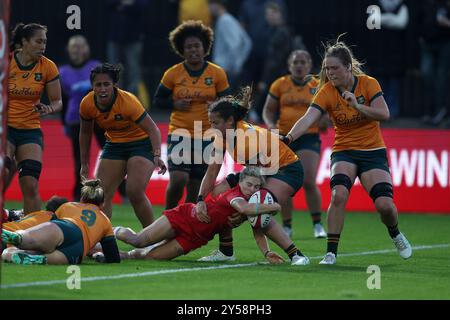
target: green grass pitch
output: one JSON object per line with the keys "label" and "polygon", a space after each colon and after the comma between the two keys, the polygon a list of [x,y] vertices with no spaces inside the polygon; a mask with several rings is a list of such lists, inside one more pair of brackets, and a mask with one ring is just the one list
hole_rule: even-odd
{"label": "green grass pitch", "polygon": [[[340,244],[337,265],[329,266],[317,265],[326,248],[326,239],[313,239],[311,218],[305,212],[294,212],[294,242],[311,260],[311,266],[292,266],[288,263],[276,266],[258,263],[264,260],[255,243],[248,222],[233,231],[236,261],[231,263],[204,263],[195,261],[218,247],[217,237],[206,246],[172,261],[124,261],[120,264],[108,265],[98,264],[87,258],[80,267],[81,277],[81,289],[68,290],[66,282],[71,274],[67,273],[67,266],[21,266],[3,263],[1,267],[1,282],[0,299],[156,299],[160,300],[179,299],[210,300],[246,299],[259,300],[267,299],[282,300],[327,299],[450,299],[450,288],[448,280],[450,263],[450,215],[434,215],[400,214],[400,230],[405,233],[413,246],[417,248],[409,260],[400,259],[377,213],[348,213]],[[114,206],[113,224],[133,227],[138,231],[138,222],[130,206]],[[380,289],[369,289],[367,283],[373,283],[367,270],[372,264],[380,267]],[[271,242],[271,249],[286,257],[281,249]],[[7,203],[5,207],[17,207],[17,203]],[[160,215],[162,208],[155,207],[156,216]],[[121,243],[120,249],[130,248]]]}

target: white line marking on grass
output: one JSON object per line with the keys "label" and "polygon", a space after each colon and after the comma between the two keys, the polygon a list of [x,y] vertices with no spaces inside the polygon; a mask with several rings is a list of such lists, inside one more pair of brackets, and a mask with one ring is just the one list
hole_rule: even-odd
{"label": "white line marking on grass", "polygon": [[[174,273],[198,271],[213,270],[233,268],[248,267],[254,266],[263,264],[260,262],[253,263],[222,265],[203,267],[186,268],[176,269],[159,270],[139,273],[124,274],[109,276],[93,277],[81,278],[82,283],[87,282],[106,280],[111,280],[129,278],[141,277],[157,275]],[[18,288],[38,286],[46,286],[66,283],[67,279],[59,280],[43,281],[23,283],[18,283],[6,285],[0,285],[0,289]],[[338,254],[339,258],[343,257],[358,256],[379,254],[396,252],[396,249],[388,249],[384,250],[380,250],[342,254]],[[429,245],[413,246],[413,250],[424,250],[450,247],[450,244],[438,244],[436,245]],[[318,256],[316,257],[312,257],[309,259],[320,259],[324,256]]]}
{"label": "white line marking on grass", "polygon": [[[128,278],[150,276],[155,275],[175,273],[184,272],[199,271],[210,270],[245,267],[258,265],[260,263],[248,263],[246,264],[242,264],[222,265],[206,267],[183,268],[179,269],[170,269],[153,271],[138,273],[123,274],[110,276],[93,277],[81,278],[81,282],[87,282],[105,280],[110,280]],[[65,284],[67,281],[67,279],[63,280],[58,280],[44,281],[24,283],[19,283],[7,285],[1,285],[0,289],[14,288],[36,286],[43,286],[59,284]]]}
{"label": "white line marking on grass", "polygon": [[[345,257],[355,256],[372,255],[386,253],[398,252],[397,251],[397,249],[386,249],[384,250],[379,250],[363,252],[351,253],[338,254],[338,258]],[[413,246],[413,252],[417,250],[423,250],[441,248],[445,248],[450,247],[450,244],[439,244],[435,245],[429,245]],[[311,259],[321,259],[325,256],[321,255],[323,256],[319,256],[310,258]]]}

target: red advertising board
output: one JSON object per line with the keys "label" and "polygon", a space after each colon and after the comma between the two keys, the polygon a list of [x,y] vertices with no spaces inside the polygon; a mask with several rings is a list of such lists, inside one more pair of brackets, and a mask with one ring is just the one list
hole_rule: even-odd
{"label": "red advertising board", "polygon": [[[420,130],[398,129],[383,129],[383,135],[388,148],[389,162],[394,185],[395,202],[400,212],[450,213],[450,164],[449,160],[450,146],[450,130]],[[58,121],[48,120],[42,123],[45,144],[43,164],[43,170],[40,181],[40,193],[44,201],[54,194],[71,198],[74,181],[73,164],[70,141],[64,134],[63,128]],[[334,132],[330,129],[327,134],[322,136],[322,155],[317,177],[323,200],[322,207],[326,209],[330,200],[329,176],[330,155]],[[352,189],[347,209],[353,211],[373,211],[374,207],[372,201],[358,181]],[[168,180],[168,172],[162,177],[155,171],[146,191],[151,202],[155,204],[164,204],[165,191]],[[21,195],[16,176],[5,196],[7,200],[21,200]],[[219,177],[223,177],[230,172],[239,170],[240,166],[235,164],[227,157]],[[166,146],[165,142],[168,127],[166,123],[158,123],[163,139],[162,158],[166,163]],[[303,190],[296,195],[294,203],[297,209],[306,209]],[[91,167],[94,171],[94,164],[99,153],[98,147],[93,143],[91,150]],[[120,203],[120,197],[116,194],[115,201]]]}

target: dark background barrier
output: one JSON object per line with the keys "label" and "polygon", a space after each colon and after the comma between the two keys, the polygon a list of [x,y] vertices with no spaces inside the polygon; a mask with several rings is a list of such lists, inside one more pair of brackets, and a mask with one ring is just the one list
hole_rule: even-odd
{"label": "dark background barrier", "polygon": [[[369,30],[366,26],[368,15],[366,11],[368,6],[378,2],[365,0],[324,0],[308,1],[286,0],[288,11],[288,23],[295,34],[301,35],[306,46],[313,55],[316,72],[318,69],[322,47],[321,43],[336,38],[339,34],[346,33],[344,40],[351,45],[356,57],[366,63],[365,67],[367,72],[375,77],[390,76],[397,73],[401,77],[400,96],[400,117],[418,117],[422,115],[423,94],[420,85],[420,75],[419,71],[420,59],[419,37],[423,31],[423,9],[428,1],[412,0],[406,1],[409,11],[409,22],[400,39],[392,38],[388,30]],[[106,37],[108,26],[108,13],[105,0],[14,0],[11,4],[11,27],[18,22],[37,22],[47,25],[49,29],[48,38],[47,56],[59,64],[67,62],[65,50],[67,39],[72,35],[80,33],[86,36],[91,44],[91,57],[103,60],[106,56]],[[178,1],[150,1],[144,16],[144,58],[142,62],[143,76],[149,95],[153,94],[164,71],[173,64],[179,62],[179,58],[170,50],[167,38],[168,34],[178,23]],[[66,21],[69,16],[66,12],[68,6],[77,4],[81,10],[81,30],[69,30],[66,26]],[[228,6],[231,13],[237,17],[241,1],[230,0]]]}

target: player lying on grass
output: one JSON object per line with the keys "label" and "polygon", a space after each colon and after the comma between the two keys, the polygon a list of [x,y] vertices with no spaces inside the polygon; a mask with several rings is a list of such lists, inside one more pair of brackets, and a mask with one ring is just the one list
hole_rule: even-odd
{"label": "player lying on grass", "polygon": [[[201,222],[196,215],[195,204],[191,203],[182,204],[173,209],[164,211],[162,216],[149,226],[136,234],[131,228],[115,227],[116,238],[138,248],[144,248],[130,251],[124,258],[169,260],[188,253],[208,243],[217,234],[225,229],[230,227],[229,220],[232,215],[237,212],[241,215],[248,216],[254,216],[258,214],[276,212],[280,210],[280,205],[276,203],[270,204],[248,203],[247,200],[264,185],[264,179],[259,168],[248,166],[241,172],[238,185],[214,198],[207,199],[206,203],[211,221],[207,223]],[[266,228],[253,229],[254,236],[258,246],[266,259],[271,263],[276,264],[284,262],[283,258],[275,252],[270,251],[266,236],[268,237],[287,253],[293,265],[309,265],[309,259],[302,254],[283,231],[281,226],[273,219]],[[161,242],[165,241],[149,250],[144,247]]]}
{"label": "player lying on grass", "polygon": [[105,262],[109,263],[120,262],[120,257],[118,249],[113,233],[111,222],[101,210],[104,200],[104,193],[98,179],[83,182],[81,197],[81,202],[69,202],[62,205],[56,210],[57,219],[53,219],[25,230],[12,231],[2,230],[2,242],[16,246],[6,249],[2,254],[2,260],[19,264],[79,264],[99,240],[105,257]]}
{"label": "player lying on grass", "polygon": [[[8,231],[15,232],[19,230],[25,230],[43,223],[59,218],[59,216],[55,213],[60,206],[69,201],[65,198],[59,197],[55,195],[50,198],[45,207],[45,210],[35,211],[37,212],[32,212],[14,221],[3,223],[2,228]],[[19,212],[22,210],[13,210]],[[4,245],[4,243],[1,244]]]}

